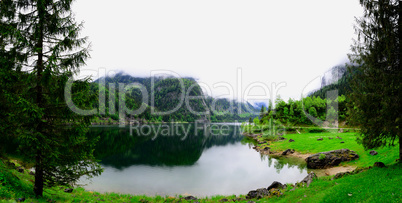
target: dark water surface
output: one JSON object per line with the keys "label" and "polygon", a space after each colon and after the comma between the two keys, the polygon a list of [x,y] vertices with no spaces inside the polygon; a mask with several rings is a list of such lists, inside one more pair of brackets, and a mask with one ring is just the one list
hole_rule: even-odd
{"label": "dark water surface", "polygon": [[90,135],[95,136],[101,136],[95,152],[96,157],[101,160],[101,164],[105,170],[100,176],[93,178],[90,182],[84,181],[80,182],[88,184],[85,189],[101,192],[113,192],[134,194],[159,195],[191,194],[199,197],[217,195],[245,194],[250,190],[268,186],[274,181],[285,183],[300,181],[307,175],[306,164],[302,161],[293,159],[277,159],[266,156],[262,156],[252,148],[253,144],[241,135],[239,126],[218,124],[211,126],[203,126],[191,124],[167,124],[163,125],[139,126],[135,128],[112,126],[100,126],[91,128]]}

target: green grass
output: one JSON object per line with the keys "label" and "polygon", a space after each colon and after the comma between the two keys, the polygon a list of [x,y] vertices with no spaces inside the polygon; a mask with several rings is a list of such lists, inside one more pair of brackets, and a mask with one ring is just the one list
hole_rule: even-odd
{"label": "green grass", "polygon": [[[398,146],[392,147],[386,147],[375,149],[379,155],[373,156],[368,153],[372,150],[364,150],[364,147],[356,142],[356,133],[332,133],[328,132],[326,133],[316,133],[294,134],[288,134],[283,137],[288,138],[282,141],[272,142],[270,144],[271,149],[275,151],[282,151],[288,149],[294,149],[298,152],[303,153],[314,154],[316,153],[346,148],[354,151],[361,157],[358,159],[350,162],[342,163],[342,165],[353,165],[361,167],[365,167],[372,166],[376,162],[380,161],[387,165],[396,163],[395,160],[399,158],[399,151]],[[289,138],[295,140],[295,142],[288,142]],[[318,138],[323,138],[323,141],[317,141]],[[337,136],[341,137],[343,139],[336,139]],[[335,139],[329,139],[329,137],[333,138]],[[342,140],[345,143],[341,143]]]}
{"label": "green grass", "polygon": [[299,188],[294,191],[286,192],[284,196],[274,199],[278,202],[327,202],[331,203],[336,202],[402,202],[402,188],[400,184],[402,180],[402,164],[395,164],[384,168],[373,168],[363,172],[334,180],[330,180],[330,177],[323,177],[316,181],[313,181],[309,188]]}

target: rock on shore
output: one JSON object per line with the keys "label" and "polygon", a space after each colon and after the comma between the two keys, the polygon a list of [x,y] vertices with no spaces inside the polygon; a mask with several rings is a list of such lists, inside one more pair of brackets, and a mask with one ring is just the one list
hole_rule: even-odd
{"label": "rock on shore", "polygon": [[[348,149],[339,149],[341,150],[336,150],[325,152],[318,153],[310,156],[306,158],[307,166],[308,168],[313,169],[323,169],[338,166],[341,162],[354,160],[360,157],[355,152]],[[325,156],[321,155],[321,157],[320,154],[324,154]]]}

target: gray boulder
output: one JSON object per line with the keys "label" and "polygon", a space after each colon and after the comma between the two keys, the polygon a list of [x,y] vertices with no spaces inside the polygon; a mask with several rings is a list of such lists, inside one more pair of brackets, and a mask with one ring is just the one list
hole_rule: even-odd
{"label": "gray boulder", "polygon": [[15,163],[11,162],[8,162],[8,164],[11,168],[15,168],[16,167]]}
{"label": "gray boulder", "polygon": [[374,150],[373,150],[369,152],[371,153],[369,154],[373,155],[373,156],[378,154],[379,153]]}
{"label": "gray boulder", "polygon": [[246,199],[252,199],[257,198],[255,199],[260,199],[266,196],[269,196],[270,193],[269,192],[266,188],[261,188],[259,189],[250,191],[246,196]]}
{"label": "gray boulder", "polygon": [[67,193],[72,193],[73,191],[73,189],[69,188],[67,188],[63,191]]}
{"label": "gray boulder", "polygon": [[337,179],[338,179],[347,175],[352,174],[349,172],[340,172],[336,174],[332,179],[332,180]]}
{"label": "gray boulder", "polygon": [[269,191],[274,188],[277,189],[283,189],[284,187],[285,186],[281,183],[277,181],[275,181],[266,189]]}
{"label": "gray boulder", "polygon": [[247,199],[241,198],[235,198],[230,201],[237,202],[242,202],[246,200]]}
{"label": "gray boulder", "polygon": [[[325,152],[318,153],[310,156],[305,159],[307,163],[307,167],[311,169],[323,169],[335,166],[338,166],[341,162],[354,160],[359,158],[359,155],[355,152],[348,149],[339,149],[341,150],[336,150]],[[325,158],[320,158],[320,154],[324,154]]]}
{"label": "gray boulder", "polygon": [[182,199],[189,200],[197,200],[197,198],[193,196],[187,196]]}
{"label": "gray boulder", "polygon": [[21,173],[24,173],[24,169],[22,167],[18,167],[16,170]]}
{"label": "gray boulder", "polygon": [[296,151],[293,149],[289,149],[285,150],[283,153],[282,151],[282,155],[286,155],[290,153],[291,154],[292,154]]}
{"label": "gray boulder", "polygon": [[25,198],[24,197],[16,199],[16,202],[24,202],[25,200]]}
{"label": "gray boulder", "polygon": [[374,164],[374,168],[375,167],[383,168],[386,167],[384,163],[382,162],[375,162]]}
{"label": "gray boulder", "polygon": [[308,188],[309,186],[314,179],[317,179],[317,175],[313,172],[309,173],[301,182],[301,183],[305,183],[307,186]]}

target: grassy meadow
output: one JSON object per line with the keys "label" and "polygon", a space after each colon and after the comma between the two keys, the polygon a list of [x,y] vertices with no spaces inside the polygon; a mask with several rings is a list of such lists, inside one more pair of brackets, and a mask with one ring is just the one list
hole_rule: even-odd
{"label": "grassy meadow", "polygon": [[[395,159],[398,159],[399,153],[398,146],[392,147],[386,147],[375,149],[378,153],[378,155],[373,156],[368,153],[372,150],[365,150],[363,146],[357,143],[356,138],[356,133],[354,132],[337,133],[325,132],[319,133],[288,134],[284,135],[286,139],[281,141],[271,142],[269,146],[273,151],[283,151],[287,149],[294,149],[298,152],[305,154],[314,154],[316,153],[346,148],[355,151],[360,157],[359,159],[349,162],[340,163],[343,165],[352,165],[360,167],[365,167],[372,166],[376,162],[382,162],[386,165],[392,164],[396,163]],[[289,138],[295,140],[295,142],[289,142]],[[318,138],[323,138],[323,141],[317,141]],[[336,139],[337,135],[338,136],[343,139]],[[262,144],[263,147],[268,146],[267,144]],[[262,142],[263,138],[259,138]]]}

